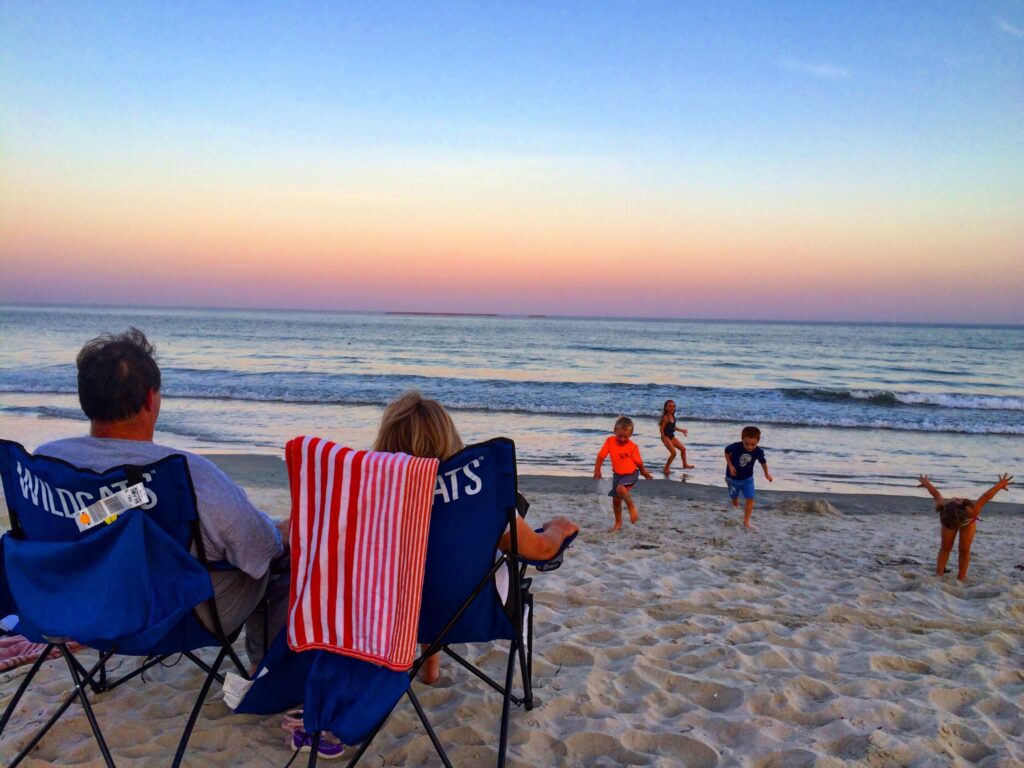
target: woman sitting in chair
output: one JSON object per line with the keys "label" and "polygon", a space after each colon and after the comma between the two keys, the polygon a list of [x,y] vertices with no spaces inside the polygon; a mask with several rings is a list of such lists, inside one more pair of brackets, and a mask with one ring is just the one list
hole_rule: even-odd
{"label": "woman sitting in chair", "polygon": [[[436,458],[443,461],[463,449],[464,445],[449,414],[438,401],[423,398],[418,391],[408,391],[385,407],[378,435],[373,448],[377,451],[406,453],[417,457]],[[520,555],[529,560],[543,561],[554,557],[559,551],[565,539],[577,532],[579,528],[567,519],[555,518],[545,523],[539,532],[533,530],[521,516],[517,516],[516,536]],[[438,679],[440,672],[440,655],[435,653],[423,664],[419,674],[421,681],[431,684]],[[511,547],[511,532],[506,530],[499,542],[499,548],[506,552]]]}

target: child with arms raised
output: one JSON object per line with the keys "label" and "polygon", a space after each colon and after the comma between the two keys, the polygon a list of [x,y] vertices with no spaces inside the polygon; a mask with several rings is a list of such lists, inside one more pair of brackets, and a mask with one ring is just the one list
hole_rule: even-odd
{"label": "child with arms raised", "polygon": [[1004,474],[998,477],[997,483],[975,501],[963,498],[944,499],[942,495],[931,482],[927,475],[920,475],[918,479],[919,487],[924,487],[934,499],[936,511],[940,513],[941,533],[941,540],[936,567],[936,576],[942,576],[954,543],[959,536],[958,557],[958,580],[965,580],[970,561],[970,550],[976,530],[976,523],[985,504],[992,500],[1000,490],[1006,490],[1014,477]]}

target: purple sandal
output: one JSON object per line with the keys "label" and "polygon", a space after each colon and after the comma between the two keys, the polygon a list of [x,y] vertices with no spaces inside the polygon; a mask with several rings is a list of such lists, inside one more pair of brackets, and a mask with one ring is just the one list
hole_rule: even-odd
{"label": "purple sandal", "polygon": [[[292,710],[284,714],[281,726],[289,735],[286,743],[294,751],[309,752],[312,747],[313,736],[303,729],[303,710]],[[325,731],[320,734],[317,752],[319,758],[330,760],[341,757],[345,750],[345,745],[329,732]]]}

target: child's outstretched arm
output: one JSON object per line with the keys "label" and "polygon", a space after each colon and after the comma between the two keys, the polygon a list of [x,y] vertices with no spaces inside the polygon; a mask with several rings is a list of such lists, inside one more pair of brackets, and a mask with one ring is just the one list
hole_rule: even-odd
{"label": "child's outstretched arm", "polygon": [[921,474],[918,478],[918,487],[923,487],[928,491],[935,501],[936,505],[939,505],[943,503],[943,498],[941,494],[931,482],[927,475]]}
{"label": "child's outstretched arm", "polygon": [[768,469],[767,462],[765,461],[760,461],[765,477],[769,482],[773,482],[773,478]]}
{"label": "child's outstretched arm", "polygon": [[653,480],[653,476],[646,470],[642,462],[638,461],[637,466],[640,473],[645,479],[649,480]]}
{"label": "child's outstretched arm", "polygon": [[1009,485],[1012,481],[1013,477],[1007,474],[999,475],[998,482],[977,500],[974,505],[974,510],[975,516],[979,515],[982,507],[990,501],[1002,490],[1007,490]]}

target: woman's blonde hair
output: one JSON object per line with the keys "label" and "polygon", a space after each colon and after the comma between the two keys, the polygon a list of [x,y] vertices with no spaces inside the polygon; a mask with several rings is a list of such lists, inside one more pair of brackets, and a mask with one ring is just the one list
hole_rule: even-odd
{"label": "woman's blonde hair", "polygon": [[449,414],[440,403],[432,399],[426,399],[416,390],[405,392],[386,407],[383,414],[377,438],[372,449],[376,451],[407,453],[418,457],[446,459],[461,450],[464,445]]}

